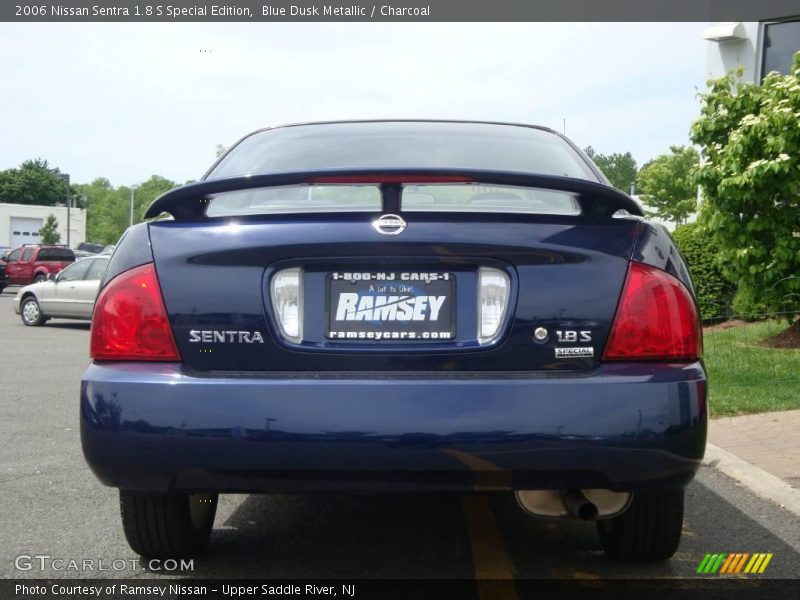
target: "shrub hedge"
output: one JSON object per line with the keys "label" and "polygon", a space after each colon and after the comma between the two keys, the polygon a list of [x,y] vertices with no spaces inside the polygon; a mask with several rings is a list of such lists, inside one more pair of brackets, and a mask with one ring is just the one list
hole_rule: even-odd
{"label": "shrub hedge", "polygon": [[736,287],[726,280],[718,261],[718,253],[711,239],[698,223],[689,223],[677,226],[673,234],[674,239],[689,267],[702,319],[706,320],[729,316],[731,303]]}

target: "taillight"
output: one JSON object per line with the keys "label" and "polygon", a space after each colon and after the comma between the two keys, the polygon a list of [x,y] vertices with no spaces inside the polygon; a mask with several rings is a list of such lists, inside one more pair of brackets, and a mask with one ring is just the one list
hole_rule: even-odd
{"label": "taillight", "polygon": [[391,184],[460,183],[474,182],[474,178],[466,176],[456,175],[415,174],[410,173],[406,174],[381,174],[359,175],[330,175],[313,177],[308,179],[308,184]]}
{"label": "taillight", "polygon": [[691,295],[681,282],[664,271],[641,263],[631,262],[620,301],[603,358],[607,360],[688,360],[699,358],[702,354],[702,342],[699,318]]}
{"label": "taillight", "polygon": [[495,340],[500,335],[500,329],[504,319],[508,304],[510,289],[510,281],[508,275],[503,271],[493,268],[481,267],[478,274],[479,284],[479,303],[478,341],[482,346]]}
{"label": "taillight", "polygon": [[98,361],[162,361],[177,362],[181,360],[173,337],[153,263],[149,263],[124,272],[110,281],[97,298],[92,320],[90,357]]}

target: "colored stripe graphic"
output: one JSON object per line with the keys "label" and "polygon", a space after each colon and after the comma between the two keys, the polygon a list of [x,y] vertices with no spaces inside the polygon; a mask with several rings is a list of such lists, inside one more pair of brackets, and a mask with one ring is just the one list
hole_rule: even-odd
{"label": "colored stripe graphic", "polygon": [[704,573],[707,565],[710,560],[711,556],[712,555],[707,553],[701,562],[696,571],[696,573]]}
{"label": "colored stripe graphic", "polygon": [[759,574],[764,572],[767,566],[771,560],[773,556],[773,554],[771,553],[767,553],[758,571]]}
{"label": "colored stripe graphic", "polygon": [[730,572],[730,570],[735,563],[739,555],[734,553],[730,553],[720,569],[720,573],[722,574]]}
{"label": "colored stripe graphic", "polygon": [[713,554],[706,554],[703,560],[697,570],[697,573],[701,573],[708,574],[717,572],[722,564],[726,556],[725,552],[719,554],[715,553]]}
{"label": "colored stripe graphic", "polygon": [[749,553],[743,553],[737,562],[731,568],[730,572],[738,574],[744,566],[746,560],[749,556]]}
{"label": "colored stripe graphic", "polygon": [[721,574],[762,574],[774,555],[770,553],[707,553],[697,568],[696,573],[701,574],[713,574],[717,573]]}
{"label": "colored stripe graphic", "polygon": [[765,555],[760,553],[755,553],[745,568],[745,573],[748,574],[754,572],[756,572],[763,560]]}

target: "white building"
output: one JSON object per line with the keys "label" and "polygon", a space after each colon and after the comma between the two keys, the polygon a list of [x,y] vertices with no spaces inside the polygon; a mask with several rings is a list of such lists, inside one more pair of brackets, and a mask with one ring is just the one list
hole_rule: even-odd
{"label": "white building", "polygon": [[707,74],[710,79],[718,78],[737,68],[743,68],[743,81],[749,83],[760,83],[766,74],[772,71],[788,74],[792,63],[792,55],[800,50],[800,16],[796,15],[785,19],[760,22],[739,22],[717,23],[710,26],[704,31],[703,37],[710,42],[707,53]]}
{"label": "white building", "polygon": [[[62,245],[67,243],[67,206],[47,206],[0,203],[0,246],[8,246],[14,248],[23,244],[33,244],[41,242],[38,232],[42,227],[50,213],[56,217]],[[78,244],[85,241],[86,227],[86,209],[70,208],[70,246],[74,248]]]}

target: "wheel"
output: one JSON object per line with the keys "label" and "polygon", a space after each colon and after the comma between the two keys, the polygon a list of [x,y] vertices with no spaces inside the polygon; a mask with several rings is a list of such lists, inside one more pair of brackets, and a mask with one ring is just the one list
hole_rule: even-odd
{"label": "wheel", "polygon": [[680,541],[683,523],[684,489],[659,492],[648,492],[636,493],[628,509],[618,517],[598,521],[597,525],[601,545],[608,557],[627,562],[656,562],[669,559],[676,551]]}
{"label": "wheel", "polygon": [[218,498],[218,494],[163,494],[120,490],[120,505],[122,522],[125,535],[130,547],[137,553],[143,556],[153,558],[173,558],[190,557],[199,553],[206,545],[212,529]]}
{"label": "wheel", "polygon": [[34,296],[29,296],[23,299],[20,312],[23,323],[28,326],[42,326],[47,320],[43,315],[37,300]]}
{"label": "wheel", "polygon": [[40,283],[47,280],[47,276],[41,273],[40,273],[36,275],[34,279],[34,283]]}

